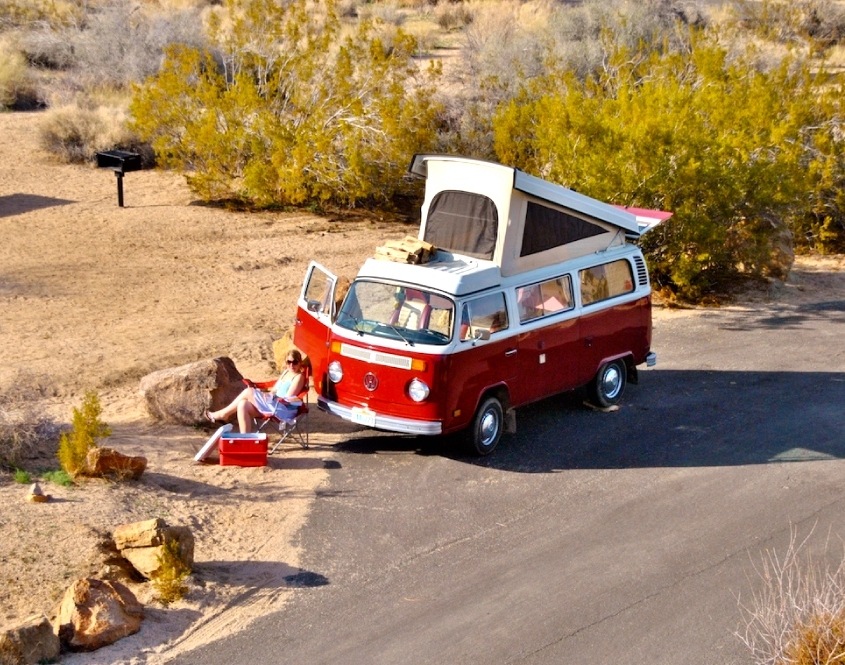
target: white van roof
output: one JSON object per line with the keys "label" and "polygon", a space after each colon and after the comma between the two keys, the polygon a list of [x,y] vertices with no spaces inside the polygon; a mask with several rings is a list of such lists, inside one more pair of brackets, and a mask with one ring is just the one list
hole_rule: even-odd
{"label": "white van roof", "polygon": [[422,154],[414,156],[408,171],[427,179],[419,237],[448,252],[493,262],[505,277],[559,263],[625,243],[627,237],[638,237],[642,229],[636,215],[629,211],[597,200],[564,187],[527,174],[515,168],[484,160],[450,155]]}

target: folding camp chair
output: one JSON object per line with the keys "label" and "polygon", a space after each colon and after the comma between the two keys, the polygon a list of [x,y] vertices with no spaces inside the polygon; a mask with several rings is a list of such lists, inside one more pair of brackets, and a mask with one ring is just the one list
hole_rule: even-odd
{"label": "folding camp chair", "polygon": [[[309,426],[308,421],[309,407],[310,367],[304,366],[303,371],[305,379],[303,388],[297,396],[300,401],[297,411],[291,418],[281,419],[274,415],[262,415],[257,418],[262,421],[258,428],[258,432],[262,432],[271,423],[276,425],[280,434],[280,438],[268,453],[273,454],[283,442],[290,438],[296,440],[302,448],[309,449]],[[265,382],[246,382],[261,390],[271,390],[275,384],[275,380]]]}

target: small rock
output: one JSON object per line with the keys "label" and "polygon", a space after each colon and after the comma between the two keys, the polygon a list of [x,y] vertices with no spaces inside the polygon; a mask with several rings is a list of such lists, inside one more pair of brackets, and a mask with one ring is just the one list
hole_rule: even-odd
{"label": "small rock", "polygon": [[95,447],[87,452],[85,467],[82,471],[84,475],[99,477],[109,477],[121,480],[138,480],[145,470],[148,462],[145,457],[139,457],[128,456],[108,447]]}
{"label": "small rock", "polygon": [[143,615],[143,607],[128,588],[117,582],[86,578],[78,580],[67,590],[59,607],[55,623],[55,629],[63,646],[71,651],[92,651],[139,631]]}
{"label": "small rock", "polygon": [[193,568],[195,541],[193,535],[188,527],[168,526],[164,520],[157,518],[156,519],[130,524],[122,525],[116,528],[113,534],[115,544],[120,553],[142,576],[151,579],[156,575],[160,567],[160,558],[167,544],[175,541],[178,545],[178,555],[188,570]]}
{"label": "small rock", "polygon": [[49,495],[45,495],[42,490],[38,483],[33,483],[30,488],[27,496],[27,500],[31,502],[47,502],[51,498]]}

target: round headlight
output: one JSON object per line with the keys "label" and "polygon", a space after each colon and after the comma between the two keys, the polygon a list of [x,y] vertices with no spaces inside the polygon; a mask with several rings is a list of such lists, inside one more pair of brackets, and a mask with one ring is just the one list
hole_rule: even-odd
{"label": "round headlight", "polygon": [[336,361],[332,361],[328,367],[328,375],[330,379],[333,383],[338,383],[342,380],[343,376],[343,371],[340,362]]}
{"label": "round headlight", "polygon": [[421,402],[429,396],[430,392],[429,387],[422,381],[416,378],[410,382],[408,389],[408,394],[413,401],[417,402]]}

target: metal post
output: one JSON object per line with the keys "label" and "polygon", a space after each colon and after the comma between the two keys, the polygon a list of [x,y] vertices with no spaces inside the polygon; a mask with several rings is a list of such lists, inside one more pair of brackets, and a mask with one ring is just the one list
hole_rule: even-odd
{"label": "metal post", "polygon": [[123,184],[123,176],[124,174],[120,171],[115,170],[115,174],[117,178],[117,183],[118,203],[119,207],[124,207]]}

